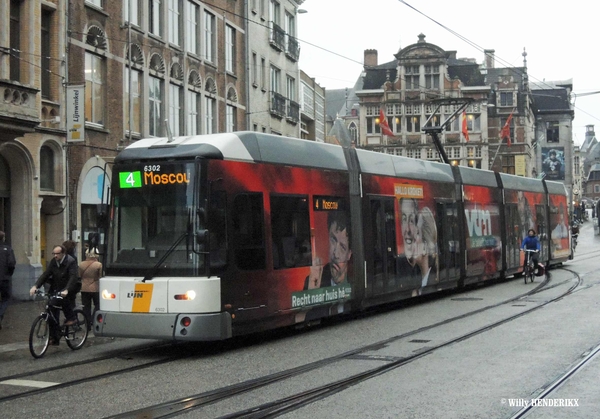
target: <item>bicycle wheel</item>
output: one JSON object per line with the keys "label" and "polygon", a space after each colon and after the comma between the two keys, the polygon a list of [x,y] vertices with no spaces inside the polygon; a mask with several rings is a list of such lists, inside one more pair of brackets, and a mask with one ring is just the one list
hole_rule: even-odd
{"label": "bicycle wheel", "polygon": [[80,349],[85,343],[87,339],[88,335],[88,327],[89,322],[83,310],[78,308],[74,309],[77,321],[74,325],[65,327],[65,337],[67,345],[73,350]]}
{"label": "bicycle wheel", "polygon": [[30,331],[29,340],[29,348],[31,353],[34,358],[39,358],[43,356],[47,350],[49,343],[49,337],[50,332],[49,325],[47,319],[40,315],[36,319],[33,323]]}

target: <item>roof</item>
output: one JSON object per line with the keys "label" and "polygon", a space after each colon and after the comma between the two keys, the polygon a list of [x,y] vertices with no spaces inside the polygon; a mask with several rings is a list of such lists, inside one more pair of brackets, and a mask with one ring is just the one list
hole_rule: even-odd
{"label": "roof", "polygon": [[570,104],[567,90],[563,88],[558,88],[554,89],[536,89],[531,92],[534,104],[534,109],[538,112],[550,112],[554,111],[573,112]]}

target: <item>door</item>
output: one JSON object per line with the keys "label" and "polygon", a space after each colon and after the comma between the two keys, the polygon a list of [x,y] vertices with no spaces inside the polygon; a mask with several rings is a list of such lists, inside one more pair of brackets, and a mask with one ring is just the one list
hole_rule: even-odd
{"label": "door", "polygon": [[459,279],[460,275],[460,252],[461,242],[457,203],[453,202],[436,202],[438,238],[439,260],[439,283]]}
{"label": "door", "polygon": [[391,292],[397,289],[396,264],[397,253],[396,238],[396,233],[394,203],[394,198],[390,197],[372,197],[370,200],[370,227],[369,231],[371,239],[370,244],[366,250],[367,260],[369,260],[367,278],[368,276],[368,287],[374,295]]}

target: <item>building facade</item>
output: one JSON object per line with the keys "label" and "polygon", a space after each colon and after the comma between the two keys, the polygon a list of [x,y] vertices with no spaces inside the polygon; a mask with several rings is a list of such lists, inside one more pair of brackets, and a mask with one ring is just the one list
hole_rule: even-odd
{"label": "building facade", "polygon": [[300,78],[301,82],[300,89],[300,107],[301,127],[300,138],[320,142],[325,142],[325,89],[316,83],[315,79],[310,77],[302,71],[300,71]]}
{"label": "building facade", "polygon": [[248,108],[247,121],[248,129],[255,131],[300,138],[300,98],[299,94],[301,81],[298,63],[300,55],[300,47],[297,37],[297,18],[298,8],[305,0],[248,0],[247,19],[247,43],[246,60],[249,77],[247,85]]}
{"label": "building facade", "polygon": [[69,206],[66,171],[67,163],[65,119],[66,112],[64,86],[66,78],[65,37],[67,2],[60,0],[0,0],[0,229],[7,233],[6,239],[14,248],[17,264],[13,279],[13,293],[16,298],[28,296],[28,290],[39,275],[53,245],[61,243],[67,237]]}

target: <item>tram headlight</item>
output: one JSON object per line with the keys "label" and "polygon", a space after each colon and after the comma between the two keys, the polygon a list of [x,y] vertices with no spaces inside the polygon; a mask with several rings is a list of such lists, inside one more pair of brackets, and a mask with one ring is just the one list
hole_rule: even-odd
{"label": "tram headlight", "polygon": [[194,290],[190,290],[183,294],[177,294],[173,297],[177,300],[194,300],[196,296],[196,294]]}
{"label": "tram headlight", "polygon": [[116,299],[116,295],[113,293],[111,293],[106,289],[102,291],[102,298],[106,300],[112,300]]}

